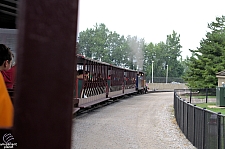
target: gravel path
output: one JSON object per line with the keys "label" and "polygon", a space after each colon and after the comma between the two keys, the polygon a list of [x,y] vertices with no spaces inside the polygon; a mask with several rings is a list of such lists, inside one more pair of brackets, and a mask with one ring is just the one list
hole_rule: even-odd
{"label": "gravel path", "polygon": [[191,143],[187,140],[180,130],[176,123],[173,113],[173,91],[168,93],[151,93],[124,99],[117,102],[104,107],[100,108],[89,113],[78,117],[73,120],[72,149],[195,149]]}

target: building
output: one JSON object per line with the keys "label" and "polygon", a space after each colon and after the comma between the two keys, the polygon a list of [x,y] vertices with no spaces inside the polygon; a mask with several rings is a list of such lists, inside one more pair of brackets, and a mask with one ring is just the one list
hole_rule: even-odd
{"label": "building", "polygon": [[222,85],[223,83],[221,82],[224,82],[225,84],[225,70],[222,71],[217,73],[216,72],[216,76],[218,79],[218,87],[224,86]]}

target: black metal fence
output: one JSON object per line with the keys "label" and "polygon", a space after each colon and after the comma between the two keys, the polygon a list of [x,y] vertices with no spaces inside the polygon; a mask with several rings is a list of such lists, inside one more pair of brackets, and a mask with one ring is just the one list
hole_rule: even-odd
{"label": "black metal fence", "polygon": [[177,95],[186,101],[190,103],[194,103],[193,104],[197,103],[201,103],[216,102],[216,88],[208,88],[204,89],[176,89],[175,91]]}
{"label": "black metal fence", "polygon": [[[174,107],[175,117],[178,124],[180,128],[186,137],[193,145],[199,149],[225,149],[225,116],[219,113],[216,113],[208,110],[204,108],[200,108],[191,103],[190,102],[190,101],[203,102],[207,102],[207,98],[209,99],[214,96],[216,89],[201,89],[195,90],[174,90]],[[197,94],[203,96],[203,94],[206,98],[203,100],[196,100],[192,98],[197,95]],[[188,95],[190,96],[186,98],[188,100],[186,100],[181,97],[185,97]]]}

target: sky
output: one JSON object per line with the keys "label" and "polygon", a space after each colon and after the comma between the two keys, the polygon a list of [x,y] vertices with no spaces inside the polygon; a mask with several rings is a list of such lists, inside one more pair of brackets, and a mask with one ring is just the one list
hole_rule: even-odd
{"label": "sky", "polygon": [[129,35],[133,36],[137,36],[139,38],[144,38],[146,43],[151,43],[149,42],[158,43],[161,41],[166,42],[166,36],[172,34],[173,30],[180,35],[180,43],[182,47],[181,49],[182,53],[181,54],[184,59],[187,56],[192,56],[188,49],[195,49],[200,46],[200,42],[205,36],[208,29],[208,23],[215,21],[216,17],[220,17],[225,14],[225,0],[156,0],[79,0],[79,9],[78,32],[84,31],[88,28],[93,28],[96,23],[99,24],[104,23],[108,29],[126,37]]}

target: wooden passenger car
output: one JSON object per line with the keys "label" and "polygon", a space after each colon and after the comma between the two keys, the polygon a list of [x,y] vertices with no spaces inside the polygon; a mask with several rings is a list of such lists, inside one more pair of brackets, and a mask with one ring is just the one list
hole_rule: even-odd
{"label": "wooden passenger car", "polygon": [[77,79],[74,86],[74,106],[78,108],[77,110],[80,108],[85,108],[96,104],[110,99],[119,97],[123,96],[127,94],[132,94],[137,92],[136,88],[136,79],[137,71],[123,68],[119,67],[106,63],[87,58],[81,55],[77,55],[77,70],[79,73],[82,69],[83,73],[82,74],[78,73]]}

